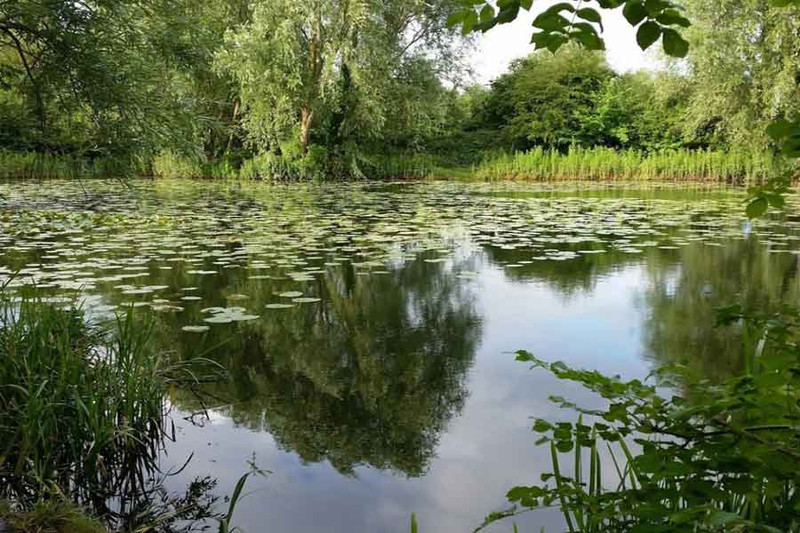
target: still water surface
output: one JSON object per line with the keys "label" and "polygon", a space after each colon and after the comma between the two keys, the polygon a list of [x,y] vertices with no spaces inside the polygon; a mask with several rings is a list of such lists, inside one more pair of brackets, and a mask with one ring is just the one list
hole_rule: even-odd
{"label": "still water surface", "polygon": [[[169,469],[193,455],[188,467],[168,482],[177,490],[199,475],[218,478],[220,494],[228,493],[252,463],[272,474],[251,479],[234,523],[247,531],[407,532],[410,513],[416,512],[423,531],[470,532],[490,511],[503,507],[506,490],[517,484],[534,484],[549,467],[549,451],[535,447],[529,417],[576,418],[555,408],[547,399],[554,394],[591,406],[597,399],[514,361],[513,351],[524,348],[541,357],[631,378],[644,378],[657,362],[683,362],[714,379],[738,368],[736,331],[714,329],[713,308],[734,303],[761,308],[800,301],[797,224],[792,218],[751,223],[743,219],[740,192],[725,189],[613,188],[578,183],[557,186],[424,184],[273,187],[182,182],[87,185],[86,191],[70,183],[0,184],[0,279],[22,269],[12,283],[21,292],[34,283],[54,299],[80,294],[88,311],[101,317],[133,306],[155,317],[157,347],[183,359],[202,355],[218,362],[229,371],[229,379],[202,387],[202,402],[192,391],[174,390],[171,399],[179,432],[162,463]],[[561,530],[558,513],[545,511],[518,519],[522,531]]]}

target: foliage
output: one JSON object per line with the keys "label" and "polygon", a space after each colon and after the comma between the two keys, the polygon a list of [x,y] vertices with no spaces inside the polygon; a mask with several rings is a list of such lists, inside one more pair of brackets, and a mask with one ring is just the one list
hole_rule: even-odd
{"label": "foliage", "polygon": [[182,156],[171,151],[165,151],[154,158],[152,163],[153,173],[156,177],[165,178],[193,178],[200,177],[202,170],[199,164],[188,157]]}
{"label": "foliage", "polygon": [[102,157],[91,159],[75,155],[45,153],[30,151],[12,151],[0,150],[0,178],[43,179],[49,179],[60,178],[65,179],[88,178],[116,178],[128,175],[133,171],[143,172],[141,161],[122,161],[113,157]]}
{"label": "foliage", "polygon": [[[542,485],[514,488],[507,494],[515,508],[489,516],[487,524],[518,512],[558,504],[570,531],[719,531],[733,528],[757,531],[794,531],[798,526],[797,512],[800,432],[797,425],[800,359],[797,343],[800,313],[786,308],[776,315],[748,315],[736,306],[719,310],[719,324],[744,324],[752,347],[746,354],[745,372],[717,383],[701,379],[682,366],[663,367],[655,373],[658,387],[637,380],[626,382],[590,371],[572,369],[563,363],[547,363],[523,351],[516,359],[551,372],[558,379],[576,382],[608,402],[604,409],[584,409],[563,398],[551,398],[559,406],[580,412],[577,424],[536,419],[532,429],[542,435],[538,442],[550,447],[554,471],[542,476]],[[574,461],[570,472],[562,463],[562,454],[571,454]],[[588,456],[588,473],[583,469]]]}
{"label": "foliage", "polygon": [[192,137],[187,102],[164,96],[175,94],[178,80],[171,75],[169,64],[172,58],[161,46],[163,31],[170,32],[176,28],[161,23],[169,18],[173,2],[155,3],[143,0],[80,2],[14,0],[0,5],[0,87],[16,97],[4,99],[4,111],[15,117],[11,122],[22,134],[23,147],[12,141],[19,148],[40,151],[64,151],[109,156],[127,161],[135,154],[174,145]]}
{"label": "foliage", "polygon": [[510,155],[502,155],[482,161],[474,170],[475,176],[485,180],[508,179],[555,179],[652,180],[696,180],[755,185],[762,183],[786,167],[785,161],[780,158],[766,154],[730,151],[695,150],[670,150],[648,153],[632,150],[621,151],[605,148],[584,149],[574,146],[565,153],[539,148]]}
{"label": "foliage", "polygon": [[724,144],[701,129],[689,132],[684,127],[691,87],[685,76],[671,72],[618,75],[611,70],[602,54],[568,46],[553,54],[546,52],[535,53],[512,64],[511,70],[493,82],[490,90],[484,91],[474,88],[463,96],[459,104],[470,113],[460,120],[460,126],[467,136],[490,132],[482,145],[504,150],[526,150],[536,146],[561,150],[577,145],[585,147],[603,146],[618,149],[634,149],[648,151],[685,148],[724,148]]}
{"label": "foliage", "polygon": [[[598,0],[600,7],[607,10],[622,7],[624,16],[631,26],[637,28],[637,43],[644,50],[661,39],[664,52],[672,57],[686,57],[690,45],[680,33],[680,29],[689,27],[691,23],[684,15],[681,5],[670,0]],[[533,23],[535,29],[531,41],[537,48],[555,52],[567,43],[576,43],[589,50],[604,50],[606,45],[600,35],[603,31],[602,16],[596,9],[584,6],[581,0],[556,3],[536,17]],[[516,19],[522,10],[531,10],[534,0],[500,0],[496,6],[484,0],[462,0],[463,9],[452,14],[448,20],[451,25],[460,25],[464,33],[479,31],[485,32],[500,24],[506,24]]]}
{"label": "foliage", "polygon": [[590,113],[595,106],[594,100],[607,81],[615,75],[607,65],[603,56],[597,53],[587,53],[578,49],[569,48],[556,55],[534,54],[513,64],[510,72],[495,81],[483,108],[487,121],[499,127],[505,139],[504,145],[523,150],[538,145],[561,149],[577,143],[597,142],[584,127],[585,123],[581,118]]}
{"label": "foliage", "polygon": [[30,512],[13,512],[11,503],[5,502],[0,502],[0,518],[10,530],[11,533],[107,533],[106,529],[96,521],[87,516],[82,510],[69,504],[57,502],[47,502],[36,505]]}
{"label": "foliage", "polygon": [[206,494],[214,484],[207,480],[195,481],[180,499],[168,494],[159,483],[159,457],[164,441],[173,434],[167,418],[166,390],[171,384],[190,383],[196,378],[187,365],[173,364],[149,351],[150,326],[135,320],[132,312],[117,321],[114,334],[87,323],[81,311],[69,306],[63,310],[34,298],[14,298],[6,290],[0,293],[0,430],[0,474],[2,498],[11,501],[15,512],[36,511],[42,502],[67,500],[88,508],[109,523],[123,528],[146,524],[168,533],[176,521],[207,517],[213,502]]}
{"label": "foliage", "polygon": [[[797,8],[780,7],[761,0],[691,0],[686,3],[687,11],[694,24],[688,34],[692,43],[692,52],[687,59],[692,89],[686,125],[693,130],[711,123],[719,136],[723,135],[731,144],[753,148],[766,149],[772,144],[768,132],[783,133],[789,125],[786,119],[793,120],[800,101],[797,89],[796,73],[800,67],[800,41],[796,38],[800,27]],[[785,155],[797,157],[789,150]]]}
{"label": "foliage", "polygon": [[428,78],[421,79],[414,88],[415,94],[405,91],[401,101],[416,106],[425,100],[424,84],[438,83],[425,68],[439,58],[438,66],[455,57],[449,52],[453,38],[448,38],[444,23],[449,10],[447,1],[425,2],[406,0],[390,3],[325,0],[305,3],[283,0],[256,3],[249,23],[227,34],[226,45],[217,55],[217,68],[237,80],[245,110],[243,126],[250,144],[258,151],[280,154],[288,140],[297,139],[303,156],[312,143],[322,138],[324,125],[326,147],[342,146],[349,138],[368,139],[380,134],[394,106],[396,96],[410,86],[405,80],[420,64]]}

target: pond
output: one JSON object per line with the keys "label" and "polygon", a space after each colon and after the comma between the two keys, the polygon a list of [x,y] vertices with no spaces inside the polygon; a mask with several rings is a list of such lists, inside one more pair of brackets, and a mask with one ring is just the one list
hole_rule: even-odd
{"label": "pond", "polygon": [[[126,182],[0,183],[0,281],[21,292],[35,288],[55,303],[79,297],[87,313],[100,320],[131,308],[154,317],[156,347],[178,360],[204,356],[224,366],[230,377],[195,390],[175,390],[170,394],[177,434],[162,460],[165,471],[189,464],[166,482],[176,490],[200,475],[217,478],[219,494],[230,494],[238,478],[254,465],[271,473],[251,479],[233,522],[246,531],[406,532],[413,511],[423,531],[460,532],[473,530],[488,512],[503,507],[509,487],[536,483],[549,466],[548,451],[535,447],[530,416],[575,420],[547,400],[553,394],[592,406],[596,398],[514,361],[514,350],[525,349],[541,357],[629,378],[645,378],[656,363],[681,362],[714,380],[739,369],[740,342],[735,331],[714,328],[714,308],[735,303],[763,309],[799,301],[800,221],[787,217],[750,222],[744,218],[742,191],[718,188],[641,185],[618,186],[577,183],[560,185],[420,183],[268,186],[262,184],[134,181]],[[544,510],[518,519],[522,531],[560,530],[558,512]],[[790,213],[800,202],[792,196]]]}

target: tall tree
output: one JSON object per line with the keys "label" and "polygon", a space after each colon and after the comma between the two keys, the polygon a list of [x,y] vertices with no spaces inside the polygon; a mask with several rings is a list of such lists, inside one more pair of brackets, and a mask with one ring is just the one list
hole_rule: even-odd
{"label": "tall tree", "polygon": [[775,7],[776,2],[765,0],[690,0],[685,3],[693,25],[689,34],[692,50],[688,58],[694,90],[688,125],[692,130],[711,123],[734,144],[752,147],[765,147],[768,140],[765,127],[775,118],[794,118],[800,103],[798,80],[800,73],[800,10],[796,7]]}
{"label": "tall tree", "polygon": [[564,149],[573,144],[594,144],[595,140],[586,129],[587,123],[581,118],[593,112],[595,100],[606,84],[614,75],[602,54],[569,47],[554,55],[547,52],[538,52],[515,63],[508,74],[500,77],[493,85],[493,91],[486,104],[487,115],[502,131],[507,143],[517,149],[525,149],[539,145]]}
{"label": "tall tree", "polygon": [[276,149],[289,138],[296,138],[301,154],[307,151],[316,126],[323,123],[327,113],[342,110],[343,91],[358,92],[358,102],[350,100],[349,115],[361,116],[361,134],[378,131],[383,125],[390,82],[408,58],[433,51],[430,60],[443,62],[455,55],[449,53],[454,34],[445,24],[454,2],[450,0],[437,1],[403,0],[389,3],[370,0],[316,0],[301,3],[288,0],[263,0],[255,4],[251,23],[227,34],[225,48],[219,53],[217,64],[221,71],[230,73],[238,83],[246,113],[244,125],[251,142],[260,149]]}

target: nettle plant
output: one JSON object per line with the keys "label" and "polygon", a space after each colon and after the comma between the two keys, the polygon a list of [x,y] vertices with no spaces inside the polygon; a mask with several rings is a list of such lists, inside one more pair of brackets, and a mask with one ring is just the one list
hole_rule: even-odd
{"label": "nettle plant", "polygon": [[650,381],[624,381],[595,372],[570,368],[563,363],[547,363],[526,352],[518,352],[517,359],[549,372],[559,379],[576,382],[604,399],[606,409],[586,409],[563,398],[550,398],[559,406],[579,412],[577,424],[535,419],[532,430],[542,435],[537,444],[550,447],[552,471],[542,475],[540,485],[514,487],[507,496],[513,507],[490,515],[482,527],[515,515],[551,505],[561,508],[568,531],[593,532],[618,531],[649,532],[722,531],[799,531],[800,527],[800,351],[796,342],[800,328],[800,313],[786,308],[771,316],[747,316],[736,306],[719,311],[719,324],[740,328],[745,342],[743,373],[718,383],[694,375],[684,366],[659,368]]}

